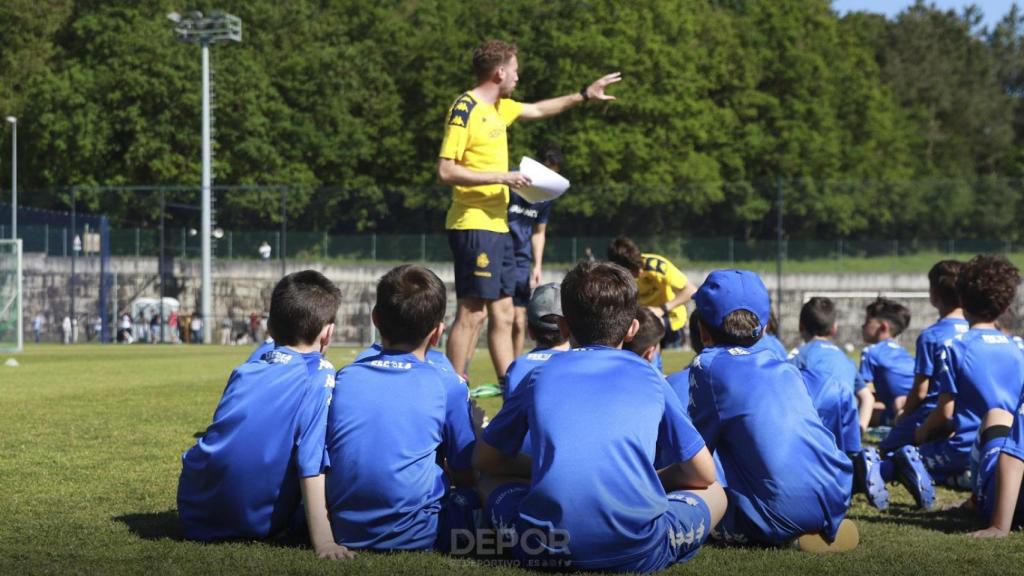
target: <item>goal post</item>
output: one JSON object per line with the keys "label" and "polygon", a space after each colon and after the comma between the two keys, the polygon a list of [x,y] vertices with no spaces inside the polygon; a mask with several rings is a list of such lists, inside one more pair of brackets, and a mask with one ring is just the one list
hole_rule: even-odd
{"label": "goal post", "polygon": [[15,240],[6,239],[0,241],[0,352],[20,352],[23,348],[23,296],[22,243],[21,239]]}

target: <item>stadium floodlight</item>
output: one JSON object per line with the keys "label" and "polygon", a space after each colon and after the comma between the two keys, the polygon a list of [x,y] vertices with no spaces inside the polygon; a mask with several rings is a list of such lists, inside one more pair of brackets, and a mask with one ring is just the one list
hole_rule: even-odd
{"label": "stadium floodlight", "polygon": [[11,229],[11,240],[17,240],[17,209],[18,205],[17,200],[17,118],[13,116],[8,116],[4,119],[12,125],[12,164],[11,197],[12,213],[11,220],[12,224]]}
{"label": "stadium floodlight", "polygon": [[199,44],[201,48],[202,70],[202,160],[201,205],[202,211],[201,224],[202,270],[201,314],[203,319],[203,343],[212,343],[212,297],[213,291],[212,276],[211,251],[212,204],[211,133],[209,51],[210,44],[221,42],[240,42],[242,38],[242,23],[240,18],[218,11],[211,12],[209,16],[204,16],[202,12],[194,11],[185,17],[175,11],[166,15],[174,24],[174,32],[180,41]]}

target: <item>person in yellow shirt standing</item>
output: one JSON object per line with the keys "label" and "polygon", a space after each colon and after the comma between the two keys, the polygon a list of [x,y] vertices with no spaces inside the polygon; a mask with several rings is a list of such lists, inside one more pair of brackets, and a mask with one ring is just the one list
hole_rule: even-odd
{"label": "person in yellow shirt standing", "polygon": [[501,380],[514,357],[511,336],[514,313],[512,298],[515,286],[515,263],[512,240],[508,226],[509,188],[523,188],[531,183],[526,175],[508,170],[507,128],[517,119],[531,120],[551,117],[588,100],[614,100],[605,91],[605,87],[622,79],[619,73],[609,74],[584,87],[580,92],[532,103],[520,103],[510,98],[518,80],[517,46],[498,40],[489,40],[475,49],[473,56],[473,69],[477,79],[474,88],[458,97],[448,111],[444,138],[439,156],[438,175],[441,182],[453,186],[452,203],[445,219],[454,260],[457,308],[447,345],[447,354],[456,370],[464,377],[468,371],[468,363],[484,322],[489,316],[488,343],[497,376]]}
{"label": "person in yellow shirt standing", "polygon": [[638,288],[638,304],[651,308],[665,322],[666,334],[662,341],[662,347],[671,346],[682,341],[682,329],[686,326],[687,314],[685,304],[690,301],[696,290],[684,274],[672,262],[660,255],[642,252],[632,240],[624,236],[619,236],[609,245],[607,255],[609,260],[629,270],[637,280]]}

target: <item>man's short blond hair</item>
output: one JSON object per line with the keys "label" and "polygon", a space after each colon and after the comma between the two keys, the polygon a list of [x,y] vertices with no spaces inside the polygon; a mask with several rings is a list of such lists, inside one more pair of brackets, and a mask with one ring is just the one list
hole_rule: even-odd
{"label": "man's short blond hair", "polygon": [[475,49],[473,55],[473,70],[477,80],[481,82],[490,78],[498,67],[507,63],[517,54],[518,48],[514,43],[510,43],[499,40],[494,39],[484,42]]}

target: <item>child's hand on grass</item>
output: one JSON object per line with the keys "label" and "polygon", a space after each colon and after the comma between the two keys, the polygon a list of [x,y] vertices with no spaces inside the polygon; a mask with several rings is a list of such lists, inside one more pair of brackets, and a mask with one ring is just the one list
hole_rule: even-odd
{"label": "child's hand on grass", "polygon": [[972,538],[980,539],[985,538],[1004,538],[1008,536],[1008,532],[996,527],[992,526],[985,529],[974,532],[968,535]]}
{"label": "child's hand on grass", "polygon": [[355,557],[355,553],[350,550],[345,546],[334,543],[318,546],[313,550],[319,559],[340,560],[351,559]]}

